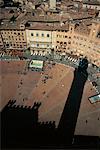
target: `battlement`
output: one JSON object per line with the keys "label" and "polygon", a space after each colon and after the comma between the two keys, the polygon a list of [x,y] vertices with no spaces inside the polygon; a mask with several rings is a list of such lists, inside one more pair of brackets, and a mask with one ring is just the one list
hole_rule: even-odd
{"label": "battlement", "polygon": [[16,104],[16,100],[9,100],[9,101],[5,107],[8,108],[12,109],[10,108],[15,109],[13,108],[17,109],[28,110],[33,110],[34,109],[35,110],[39,108],[41,104],[41,102],[34,102],[34,105],[32,106],[28,106],[20,105]]}
{"label": "battlement", "polygon": [[38,122],[38,125],[42,127],[53,128],[55,128],[55,121],[47,121],[45,122]]}

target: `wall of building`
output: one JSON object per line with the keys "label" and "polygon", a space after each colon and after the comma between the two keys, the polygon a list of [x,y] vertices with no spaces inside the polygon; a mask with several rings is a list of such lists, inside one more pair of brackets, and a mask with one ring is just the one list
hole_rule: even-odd
{"label": "wall of building", "polygon": [[50,9],[56,9],[56,0],[50,0]]}
{"label": "wall of building", "polygon": [[3,47],[3,43],[2,38],[0,33],[0,47]]}
{"label": "wall of building", "polygon": [[[25,0],[13,0],[13,2],[18,2],[22,4],[23,4]],[[28,0],[26,0],[26,1],[27,1]]]}
{"label": "wall of building", "polygon": [[49,49],[52,48],[52,32],[51,31],[39,30],[28,30],[27,28],[26,32],[27,40],[27,45],[32,48],[39,48],[37,49],[42,48],[44,49],[45,48]]}
{"label": "wall of building", "polygon": [[68,31],[64,30],[65,31],[59,30],[55,31],[55,35],[53,32],[53,37],[55,42],[54,44],[54,48],[55,52],[63,53],[67,53],[79,56],[87,56],[90,61],[98,66],[100,66],[100,38],[97,37],[98,32],[100,32],[100,24],[96,23],[92,23],[91,29],[88,35],[88,32],[87,34],[83,32],[83,34],[81,31],[79,32],[75,30],[75,24],[71,24],[69,25],[69,29]]}
{"label": "wall of building", "polygon": [[70,46],[71,36],[69,36],[69,31],[59,31],[58,29],[56,36],[57,36],[56,41],[56,52],[63,51],[61,52],[66,52],[67,50]]}
{"label": "wall of building", "polygon": [[69,24],[69,30],[63,29],[65,30],[60,30],[50,31],[44,30],[26,29],[10,30],[2,29],[0,32],[1,37],[0,39],[1,43],[0,43],[2,46],[2,41],[5,48],[18,49],[24,49],[30,47],[34,52],[34,50],[40,52],[38,51],[43,51],[46,53],[52,49],[54,49],[55,52],[62,53],[68,53],[79,56],[87,56],[90,61],[98,66],[100,66],[100,37],[97,36],[100,31],[100,24],[95,22],[91,24],[91,29],[89,33],[90,34],[83,33],[80,31],[75,30],[75,24]]}
{"label": "wall of building", "polygon": [[65,29],[66,30],[57,30],[56,33],[56,40],[55,45],[56,43],[55,50],[57,52],[71,53],[70,54],[72,53],[71,48],[72,41],[72,37],[74,30],[74,25],[70,25],[69,28],[69,30]]}
{"label": "wall of building", "polygon": [[26,39],[26,35],[25,30],[8,30],[4,29],[6,30],[1,30],[0,33],[1,31],[1,35],[3,42],[5,48],[9,48],[16,49],[17,48],[18,49],[22,49],[27,47]]}
{"label": "wall of building", "polygon": [[87,4],[83,4],[83,8],[92,9],[100,10],[100,6],[98,5],[93,5]]}
{"label": "wall of building", "polygon": [[97,37],[97,35],[100,30],[100,24],[97,24],[93,23],[91,27],[90,33],[87,35],[88,34],[83,34],[80,32],[74,31],[73,35],[72,36],[72,40],[71,47],[74,55],[81,56],[79,55],[83,56],[87,56],[90,61],[95,64],[99,66],[100,66],[100,38]]}

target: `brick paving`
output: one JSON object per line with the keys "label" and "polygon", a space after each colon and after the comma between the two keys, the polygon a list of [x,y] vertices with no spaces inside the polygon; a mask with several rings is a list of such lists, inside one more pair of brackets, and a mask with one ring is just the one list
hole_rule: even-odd
{"label": "brick paving", "polygon": [[[17,104],[21,105],[25,105],[32,106],[34,102],[41,102],[42,104],[39,110],[39,121],[55,121],[57,127],[66,101],[74,76],[73,73],[75,68],[70,67],[60,64],[51,65],[46,63],[44,72],[39,72],[28,70],[26,66],[27,66],[27,61],[0,61],[0,82],[1,100],[0,109],[2,109],[10,99],[15,99],[17,100]],[[96,92],[92,85],[91,85],[89,81],[87,81],[84,88],[81,104],[77,122],[75,133],[77,135],[99,135],[100,137],[100,107],[100,103],[91,104],[88,99],[88,97],[89,97],[96,94]]]}

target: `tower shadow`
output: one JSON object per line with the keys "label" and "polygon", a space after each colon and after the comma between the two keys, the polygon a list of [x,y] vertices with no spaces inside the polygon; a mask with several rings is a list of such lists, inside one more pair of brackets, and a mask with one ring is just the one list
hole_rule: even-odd
{"label": "tower shadow", "polygon": [[36,101],[32,107],[29,107],[20,105],[16,105],[15,100],[10,100],[6,106],[4,108],[1,113],[1,147],[4,148],[22,148],[31,146],[33,142],[32,143],[33,138],[33,134],[36,127],[38,123],[38,110],[41,104],[41,103],[38,102],[37,104]]}
{"label": "tower shadow", "polygon": [[58,145],[60,142],[60,145],[66,146],[71,145],[73,140],[74,134],[75,129],[78,115],[80,107],[80,105],[83,93],[84,87],[85,84],[88,76],[87,70],[88,66],[88,62],[86,58],[84,58],[84,59],[80,61],[79,66],[79,67],[75,69],[74,73],[74,77],[69,94],[64,107],[63,113],[62,113],[60,121],[58,127],[58,131],[57,131],[59,139],[58,141]]}
{"label": "tower shadow", "polygon": [[55,121],[41,122],[39,122],[38,117],[38,110],[41,105],[41,102],[35,102],[33,106],[31,107],[29,107],[21,105],[16,105],[16,101],[14,100],[10,100],[6,106],[4,108],[1,113],[1,148],[4,149],[8,148],[10,149],[21,148],[19,149],[28,148],[41,148],[52,146],[55,142]]}
{"label": "tower shadow", "polygon": [[[38,111],[41,105],[41,102],[35,102],[32,107],[31,107],[16,105],[16,101],[14,100],[9,101],[7,105],[4,108],[1,113],[1,148],[6,149],[6,148],[13,149],[17,148],[24,149],[34,149],[39,148],[37,149],[44,148],[42,149],[53,148],[67,148],[73,146],[83,145],[84,143],[84,138],[85,140],[86,146],[88,145],[90,137],[89,138],[82,136],[83,137],[74,136],[74,134],[78,115],[83,92],[85,83],[87,79],[88,75],[87,71],[86,71],[88,66],[88,62],[86,59],[82,59],[84,60],[80,61],[78,69],[75,69],[74,73],[74,77],[70,91],[65,105],[62,114],[58,127],[56,129],[55,122],[56,121],[39,122]],[[93,137],[90,141],[95,141],[95,143],[99,143],[98,140]],[[76,144],[72,145],[73,137],[74,137],[75,143]]]}

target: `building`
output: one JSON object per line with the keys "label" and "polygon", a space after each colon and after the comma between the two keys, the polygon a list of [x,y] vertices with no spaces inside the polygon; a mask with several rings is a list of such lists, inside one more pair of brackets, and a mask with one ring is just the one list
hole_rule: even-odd
{"label": "building", "polygon": [[0,27],[0,32],[4,47],[8,49],[20,49],[18,50],[23,49],[25,49],[27,47],[26,38],[26,34],[24,26],[22,24],[18,25],[17,23],[9,23],[3,22],[3,23]]}
{"label": "building", "polygon": [[56,9],[56,0],[50,0],[50,9]]}
{"label": "building", "polygon": [[100,24],[96,22],[93,22],[92,25],[88,26],[90,27],[84,26],[85,27],[81,26],[81,27],[77,25],[74,25],[73,28],[72,36],[71,34],[72,39],[71,43],[72,53],[77,55],[80,56],[80,55],[83,56],[87,56],[87,57],[89,60],[90,61],[95,64],[95,65],[100,66],[100,39],[98,35],[100,32]]}
{"label": "building", "polygon": [[0,0],[0,5],[3,5],[4,3],[4,1],[2,0]]}
{"label": "building", "polygon": [[60,28],[56,26],[57,27],[53,33],[53,38],[55,42],[53,43],[54,51],[61,54],[66,54],[68,53],[72,55],[77,55],[78,57],[83,56],[83,57],[85,56],[87,57],[89,61],[98,66],[100,66],[100,33],[100,23],[97,21],[93,21],[91,24],[91,21],[88,21],[87,25],[86,22],[80,23],[79,24],[75,23],[70,23],[65,26],[66,25],[62,25]]}
{"label": "building", "polygon": [[89,1],[85,0],[84,2],[83,0],[83,8],[92,9],[99,10],[100,12],[100,1],[94,0]]}
{"label": "building", "polygon": [[27,45],[27,46],[31,48],[31,54],[36,53],[41,53],[39,54],[45,53],[45,54],[50,52],[50,50],[52,47],[52,32],[50,28],[51,27],[49,27],[45,25],[35,24],[34,22],[34,24],[27,28],[26,29]]}
{"label": "building", "polygon": [[3,43],[2,38],[0,33],[0,48],[3,47]]}
{"label": "building", "polygon": [[68,51],[70,48],[71,40],[70,31],[68,25],[61,25],[59,30],[59,27],[56,31],[56,44],[55,42],[56,46],[53,47],[55,47],[55,51],[58,53],[68,53]]}
{"label": "building", "polygon": [[90,9],[99,10],[100,12],[100,1],[95,0],[91,0],[87,1],[89,0],[86,0],[82,1],[74,1],[74,6],[78,8],[80,7],[80,4],[82,8],[85,9]]}
{"label": "building", "polygon": [[44,55],[51,52],[52,48],[55,52],[62,54],[62,53],[66,54],[77,55],[78,57],[83,56],[87,56],[89,60],[90,61],[96,65],[99,66],[100,64],[99,60],[100,60],[100,21],[95,19],[93,22],[93,16],[83,12],[80,14],[75,13],[61,14],[57,14],[40,16],[35,14],[33,17],[32,13],[26,12],[10,13],[8,9],[7,11],[9,20],[4,13],[2,14],[0,28],[0,35],[1,37],[0,42],[1,40],[0,45],[2,45],[3,44],[5,48],[10,49],[16,49],[20,50],[25,49],[30,47],[31,51],[31,54],[35,53],[36,54],[43,54]]}

